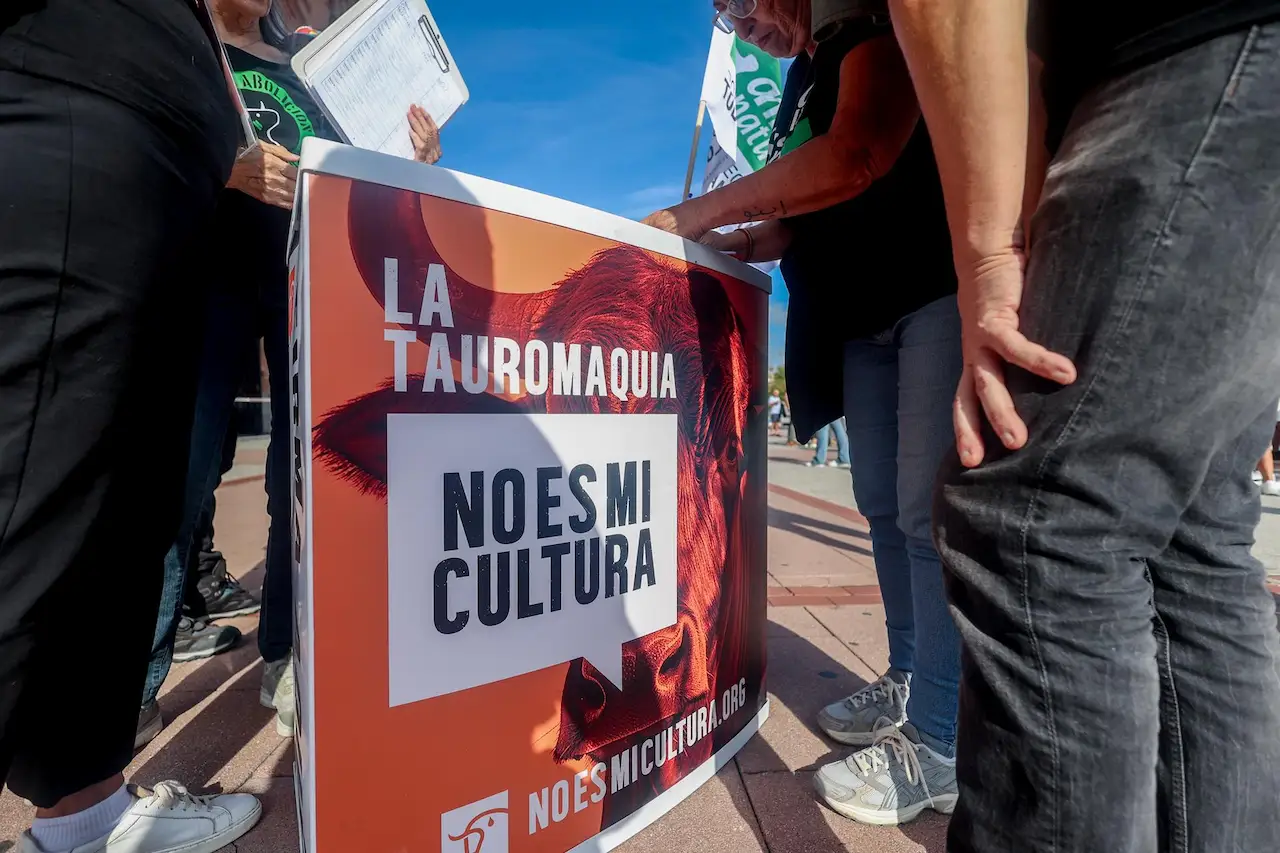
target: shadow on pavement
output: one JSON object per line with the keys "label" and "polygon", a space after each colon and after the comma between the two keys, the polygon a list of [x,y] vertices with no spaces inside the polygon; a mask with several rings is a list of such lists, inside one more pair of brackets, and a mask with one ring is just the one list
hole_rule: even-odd
{"label": "shadow on pavement", "polygon": [[[753,813],[742,812],[745,821],[761,826],[770,853],[837,853],[923,850],[927,853],[944,853],[947,819],[931,812],[903,827],[875,827],[859,825],[834,812],[818,799],[812,784],[812,774],[824,764],[841,759],[854,751],[827,740],[815,723],[820,708],[863,687],[867,682],[812,642],[774,623],[770,624],[770,663],[768,682],[773,709],[769,724],[737,757]],[[791,759],[790,765],[773,745],[785,748]],[[814,747],[814,738],[821,740],[821,746]]]}
{"label": "shadow on pavement", "polygon": [[[152,755],[146,757],[130,776],[146,786],[167,779],[178,779],[192,790],[201,793],[215,793],[224,789],[217,777],[223,772],[244,777],[233,780],[236,786],[253,774],[258,764],[245,749],[274,718],[274,711],[263,707],[258,700],[258,686],[261,676],[261,664],[255,664],[235,675],[238,683],[208,699],[213,691],[179,690],[160,698],[161,707],[170,726],[182,722],[177,732]],[[194,719],[179,721],[179,717],[204,702]],[[253,689],[238,689],[241,681],[251,685]],[[237,758],[247,762],[243,768],[236,768]],[[205,664],[202,669],[216,662],[216,658]]]}
{"label": "shadow on pavement", "polygon": [[[849,552],[871,557],[870,535],[851,526],[845,527],[770,506],[768,512],[768,524],[772,528],[788,532],[843,552]],[[824,531],[851,537],[868,542],[868,548],[856,546],[825,535]]]}

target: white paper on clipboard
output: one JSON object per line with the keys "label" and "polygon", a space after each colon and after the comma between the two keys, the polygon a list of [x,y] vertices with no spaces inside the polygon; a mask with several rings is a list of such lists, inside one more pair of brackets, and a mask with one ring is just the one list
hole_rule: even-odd
{"label": "white paper on clipboard", "polygon": [[419,104],[441,128],[470,97],[466,86],[424,0],[363,0],[345,13],[291,60],[293,69],[346,142],[357,147],[407,157],[413,157],[407,114],[410,105]]}

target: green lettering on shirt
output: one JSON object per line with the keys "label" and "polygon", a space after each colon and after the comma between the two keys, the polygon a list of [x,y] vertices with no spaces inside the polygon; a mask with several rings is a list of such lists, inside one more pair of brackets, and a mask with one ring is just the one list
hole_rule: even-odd
{"label": "green lettering on shirt", "polygon": [[259,138],[282,146],[296,154],[300,152],[302,142],[305,138],[315,136],[314,125],[307,113],[298,105],[284,88],[262,72],[254,71],[234,72],[234,77]]}

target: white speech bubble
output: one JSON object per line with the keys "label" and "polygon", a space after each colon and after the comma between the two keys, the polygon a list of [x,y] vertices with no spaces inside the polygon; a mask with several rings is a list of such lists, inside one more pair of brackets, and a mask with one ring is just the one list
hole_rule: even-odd
{"label": "white speech bubble", "polygon": [[[389,664],[390,705],[402,705],[492,683],[584,657],[621,689],[623,644],[677,623],[677,415],[552,414],[544,415],[390,414],[387,423],[388,480]],[[490,584],[488,618],[483,620],[478,583],[486,554]],[[644,536],[652,549],[652,578],[636,571]],[[591,528],[577,533],[587,520],[584,503],[574,496],[572,480],[597,510]],[[626,539],[625,594],[619,573],[607,572],[608,556],[621,557]],[[616,500],[610,519],[610,466],[616,466],[614,497],[634,495],[630,508]],[[504,558],[507,566],[507,608],[501,621],[499,579]],[[523,483],[523,536],[504,544],[519,532],[514,495]],[[563,554],[556,600],[553,564],[544,547]],[[521,551],[528,554],[527,583],[522,583]],[[538,469],[547,469],[545,495],[540,494]],[[450,501],[445,488],[451,483],[462,490]],[[474,495],[473,473],[480,472],[479,501]],[[468,529],[484,539],[476,548],[468,538]],[[600,556],[598,573],[592,570],[597,538]],[[578,557],[580,548],[584,573],[579,584]],[[628,475],[635,478],[635,492],[627,491]],[[448,527],[456,538],[449,549]],[[464,519],[482,520],[467,528]]]}

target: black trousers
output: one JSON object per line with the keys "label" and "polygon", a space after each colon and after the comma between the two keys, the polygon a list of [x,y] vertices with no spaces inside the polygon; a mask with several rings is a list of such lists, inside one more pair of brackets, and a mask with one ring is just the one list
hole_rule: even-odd
{"label": "black trousers", "polygon": [[198,271],[201,238],[232,158],[233,139],[202,140],[173,121],[164,126],[111,98],[51,80],[0,69],[0,781],[42,808],[124,769],[131,758],[138,708],[158,610],[163,558],[175,536],[192,415],[203,296]]}
{"label": "black trousers", "polygon": [[[196,526],[190,549],[186,557],[182,607],[183,615],[198,618],[208,617],[208,606],[198,586],[199,578],[211,576],[224,558],[216,551],[214,541],[214,523],[216,512],[216,497],[210,494],[207,508],[202,511]],[[218,485],[233,466],[239,433],[233,419],[223,443],[223,452],[219,470]]]}

